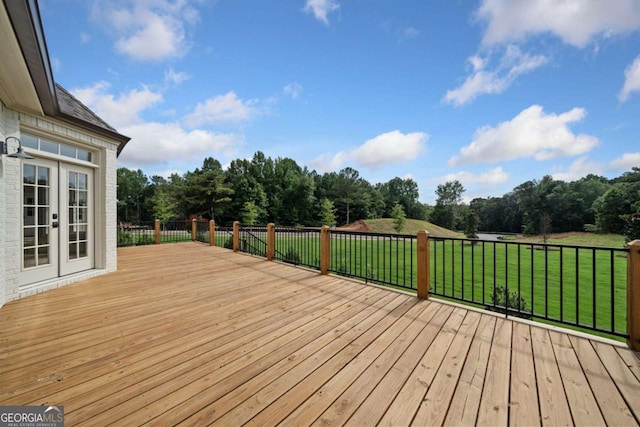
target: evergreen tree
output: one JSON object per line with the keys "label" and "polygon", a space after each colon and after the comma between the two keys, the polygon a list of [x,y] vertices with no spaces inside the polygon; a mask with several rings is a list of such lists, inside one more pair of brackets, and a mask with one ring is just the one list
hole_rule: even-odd
{"label": "evergreen tree", "polygon": [[154,218],[159,220],[163,226],[165,222],[176,217],[176,208],[177,204],[172,200],[172,198],[168,192],[166,186],[158,186],[155,190],[155,194],[152,196],[151,201]]}
{"label": "evergreen tree", "polygon": [[478,237],[477,233],[478,227],[478,216],[476,211],[470,208],[466,217],[465,226],[465,236],[470,239],[477,239]]}
{"label": "evergreen tree", "polygon": [[244,203],[243,208],[241,212],[241,223],[249,225],[255,225],[258,219],[259,215],[258,209],[253,201],[249,201]]}
{"label": "evergreen tree", "polygon": [[333,202],[326,198],[322,200],[320,212],[320,217],[321,225],[332,226],[336,223],[336,218],[335,214],[336,210],[334,206]]}
{"label": "evergreen tree", "polygon": [[403,230],[406,223],[406,216],[403,208],[400,204],[396,203],[391,212],[391,216],[393,219],[394,228],[398,234]]}

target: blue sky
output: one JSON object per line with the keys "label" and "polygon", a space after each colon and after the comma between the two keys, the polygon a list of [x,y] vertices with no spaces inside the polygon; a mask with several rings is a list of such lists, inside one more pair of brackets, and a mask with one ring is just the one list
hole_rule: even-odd
{"label": "blue sky", "polygon": [[118,160],[118,166],[144,170],[146,175],[182,173],[200,166],[204,157],[212,156],[225,165],[236,158],[251,158],[258,149],[273,158],[288,157],[321,173],[351,167],[372,183],[410,177],[419,184],[421,202],[434,203],[436,185],[457,178],[466,188],[465,198],[500,196],[525,181],[549,175],[569,182],[591,173],[613,177],[640,165],[640,0],[525,0],[444,1],[400,0],[40,0],[40,8],[55,79],[117,129],[132,138]]}

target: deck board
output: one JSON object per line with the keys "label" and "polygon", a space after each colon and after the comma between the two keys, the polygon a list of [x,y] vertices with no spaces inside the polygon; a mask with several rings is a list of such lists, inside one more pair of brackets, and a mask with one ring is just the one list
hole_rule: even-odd
{"label": "deck board", "polygon": [[515,323],[513,328],[512,345],[513,350],[511,364],[511,386],[509,420],[510,424],[515,425],[533,425],[540,424],[540,417],[537,392],[535,384],[536,380],[530,329],[529,325]]}
{"label": "deck board", "polygon": [[511,339],[513,327],[513,322],[508,321],[498,318],[490,351],[489,356],[485,380],[480,402],[477,423],[481,425],[507,425],[508,421],[509,407],[510,367],[512,350],[511,343]]}
{"label": "deck board", "polygon": [[549,334],[549,331],[541,328],[532,328],[531,333],[535,367],[538,386],[538,391],[542,424],[550,426],[570,425],[573,423],[557,362]]}
{"label": "deck board", "polygon": [[262,425],[429,425],[518,424],[639,425],[640,411],[640,356],[624,347],[548,329],[432,300],[422,302],[413,296],[349,280],[196,243],[181,243],[119,249],[119,271],[6,304],[0,311],[0,405],[64,405],[66,425]]}
{"label": "deck board", "polygon": [[483,315],[466,358],[457,386],[449,406],[447,416],[443,424],[455,426],[476,424],[477,418],[485,380],[491,346],[496,323],[496,317]]}
{"label": "deck board", "polygon": [[402,318],[409,324],[402,333],[397,333],[391,328],[387,330],[385,340],[391,338],[392,342],[385,346],[381,340],[356,357],[336,375],[328,381],[310,397],[303,397],[300,403],[296,398],[299,387],[290,390],[288,394],[293,396],[275,402],[250,420],[248,424],[257,426],[272,425],[281,421],[285,412],[290,414],[286,420],[286,424],[297,425],[310,425],[333,402],[339,398],[340,415],[346,418],[342,419],[334,418],[329,422],[323,417],[323,424],[341,425],[375,386],[387,371],[406,349],[424,327],[424,320],[428,320],[437,310],[437,306],[433,304],[425,305],[420,304],[412,308],[413,313],[409,312]]}
{"label": "deck board", "polygon": [[586,425],[591,424],[602,425],[605,423],[599,410],[598,405],[592,393],[587,379],[573,350],[568,336],[554,331],[551,331],[550,335],[564,387],[574,423],[578,425]]}

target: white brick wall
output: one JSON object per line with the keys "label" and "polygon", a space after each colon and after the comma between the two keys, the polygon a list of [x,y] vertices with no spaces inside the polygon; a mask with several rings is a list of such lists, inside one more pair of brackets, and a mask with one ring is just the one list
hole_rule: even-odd
{"label": "white brick wall", "polygon": [[[1,187],[3,211],[0,211],[0,223],[2,223],[0,231],[0,240],[2,248],[1,258],[3,262],[0,266],[0,275],[3,279],[1,285],[4,302],[17,298],[18,276],[20,268],[20,244],[19,225],[22,214],[20,204],[20,161],[3,156],[2,160]],[[18,114],[2,105],[2,132],[1,136],[4,141],[9,136],[19,137],[19,131]],[[12,151],[17,149],[12,139],[8,150]],[[16,218],[18,222],[18,226],[13,226]]]}
{"label": "white brick wall", "polygon": [[117,228],[116,230],[117,218],[117,156],[116,147],[111,147],[107,152],[104,170],[106,182],[106,187],[105,191],[106,199],[106,228],[105,232],[106,236],[106,271],[111,272],[117,270]]}
{"label": "white brick wall", "polygon": [[[108,140],[76,128],[51,118],[39,117],[10,110],[0,103],[0,136],[3,140],[8,136],[20,137],[20,130],[62,142],[66,141],[83,145],[97,153],[97,161],[98,167],[95,171],[95,181],[97,185],[95,196],[96,237],[96,269],[20,287],[19,282],[21,259],[21,230],[20,226],[22,214],[21,197],[21,160],[4,157],[0,160],[0,306],[8,301],[62,286],[117,270],[117,237],[116,232],[117,212],[116,199],[117,195],[116,180],[116,145]],[[12,145],[10,150],[17,148]]]}

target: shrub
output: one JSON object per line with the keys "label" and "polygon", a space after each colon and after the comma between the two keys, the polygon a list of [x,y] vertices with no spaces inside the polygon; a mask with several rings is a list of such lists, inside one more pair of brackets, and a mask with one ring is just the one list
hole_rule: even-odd
{"label": "shrub", "polygon": [[632,214],[626,215],[621,215],[621,219],[625,222],[623,233],[625,237],[625,244],[635,240],[640,239],[640,211]]}
{"label": "shrub", "polygon": [[585,232],[594,233],[599,233],[600,231],[600,229],[594,224],[584,224],[584,230]]}
{"label": "shrub", "polygon": [[117,235],[117,245],[118,247],[127,246],[131,246],[135,244],[133,237],[133,235],[129,232],[123,229],[119,229]]}
{"label": "shrub", "polygon": [[375,280],[377,279],[375,269],[369,264],[368,263],[366,267],[365,278],[371,280]]}
{"label": "shrub", "polygon": [[527,306],[526,300],[515,290],[508,290],[504,285],[495,285],[494,292],[490,297],[492,306],[488,307],[491,310],[519,317],[530,319],[531,315]]}
{"label": "shrub", "polygon": [[341,258],[337,266],[335,271],[340,275],[350,275],[350,271],[346,262],[345,258]]}
{"label": "shrub", "polygon": [[301,260],[300,256],[296,250],[292,248],[289,248],[285,254],[284,261],[285,262],[290,263],[295,265],[299,264]]}
{"label": "shrub", "polygon": [[143,235],[139,235],[135,244],[138,245],[143,245],[154,244],[155,242],[155,235],[144,234]]}
{"label": "shrub", "polygon": [[231,236],[227,238],[223,245],[223,247],[229,249],[233,249],[233,237]]}

